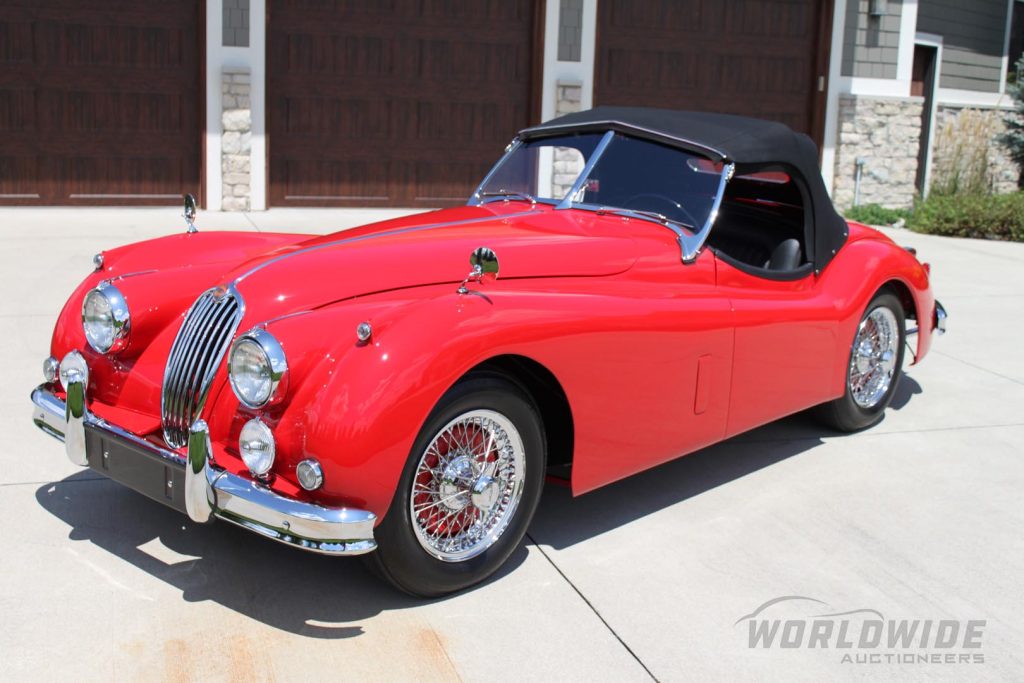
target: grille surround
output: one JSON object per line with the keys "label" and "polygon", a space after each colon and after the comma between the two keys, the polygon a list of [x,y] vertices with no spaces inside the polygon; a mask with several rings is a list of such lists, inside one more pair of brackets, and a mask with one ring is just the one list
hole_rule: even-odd
{"label": "grille surround", "polygon": [[161,421],[164,440],[170,448],[181,448],[187,443],[190,427],[202,412],[214,377],[231,344],[243,316],[245,308],[243,299],[233,286],[213,288],[202,293],[192,305],[186,314],[171,347],[165,370],[161,393]]}

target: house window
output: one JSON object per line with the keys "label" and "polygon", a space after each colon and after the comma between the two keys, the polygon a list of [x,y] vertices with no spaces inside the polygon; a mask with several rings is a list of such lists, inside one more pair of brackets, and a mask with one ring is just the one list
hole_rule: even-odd
{"label": "house window", "polygon": [[249,47],[250,0],[223,0],[223,9],[222,20],[223,36],[222,45],[230,47]]}
{"label": "house window", "polygon": [[1023,78],[1024,74],[1018,72],[1016,65],[1024,54],[1024,0],[1018,0],[1013,3],[1010,29],[1009,56],[1007,79],[1009,83],[1019,82]]}

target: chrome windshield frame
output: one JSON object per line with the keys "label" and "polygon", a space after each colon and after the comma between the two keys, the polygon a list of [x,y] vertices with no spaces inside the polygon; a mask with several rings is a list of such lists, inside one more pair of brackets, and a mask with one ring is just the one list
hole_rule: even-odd
{"label": "chrome windshield frame", "polygon": [[729,162],[724,165],[719,180],[718,186],[712,207],[704,224],[698,232],[692,235],[684,235],[677,237],[682,253],[681,257],[684,264],[689,264],[695,261],[704,245],[716,220],[724,195],[727,184],[732,179],[735,169],[735,163]]}
{"label": "chrome windshield frame", "polygon": [[573,204],[572,198],[581,190],[601,157],[615,136],[614,131],[609,130],[602,137],[596,146],[594,151],[582,170],[571,188],[560,202],[556,205],[556,209],[563,209],[572,208]]}
{"label": "chrome windshield frame", "polygon": [[[537,199],[537,203],[554,204],[555,210],[576,209],[596,212],[609,211],[614,210],[616,215],[628,218],[634,218],[663,226],[673,232],[680,250],[682,263],[689,264],[695,262],[703,247],[717,218],[728,182],[732,179],[735,169],[735,163],[729,162],[724,164],[719,177],[718,185],[711,209],[703,225],[693,233],[683,229],[671,221],[663,221],[658,218],[624,208],[575,202],[571,199],[578,194],[588,181],[589,177],[605,151],[617,134],[614,130],[608,130],[603,135],[572,187],[560,201],[549,199]],[[481,198],[480,193],[495,173],[516,150],[524,143],[518,136],[506,149],[506,153],[491,169],[469,199],[468,205],[475,206],[485,203],[489,198]]]}
{"label": "chrome windshield frame", "polygon": [[572,201],[572,197],[576,195],[584,185],[605,150],[617,133],[608,130],[572,188],[555,208],[559,210],[573,208],[597,212],[615,209],[616,215],[643,220],[660,225],[672,231],[680,248],[682,264],[690,264],[696,261],[716,219],[723,199],[726,186],[733,176],[735,165],[731,162],[724,164],[719,179],[718,185],[711,209],[703,225],[692,234],[670,221],[666,221],[621,207],[612,207]]}
{"label": "chrome windshield frame", "polygon": [[524,142],[517,136],[506,146],[504,155],[498,161],[489,171],[474,191],[467,202],[467,206],[475,206],[480,205],[486,202],[485,198],[481,197],[480,193],[497,171],[503,166],[506,161]]}

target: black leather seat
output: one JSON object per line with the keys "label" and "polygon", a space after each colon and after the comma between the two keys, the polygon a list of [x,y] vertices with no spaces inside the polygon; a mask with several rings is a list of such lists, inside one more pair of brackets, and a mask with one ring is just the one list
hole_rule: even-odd
{"label": "black leather seat", "polygon": [[789,271],[796,270],[801,264],[802,256],[800,242],[792,237],[783,241],[773,249],[770,259],[765,264],[763,268],[774,271]]}

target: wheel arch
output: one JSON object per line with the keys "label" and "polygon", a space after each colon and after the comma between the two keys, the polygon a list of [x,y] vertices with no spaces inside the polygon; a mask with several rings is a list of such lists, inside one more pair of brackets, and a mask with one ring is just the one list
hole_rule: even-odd
{"label": "wheel arch", "polygon": [[878,290],[887,290],[893,293],[899,300],[902,306],[907,319],[918,320],[917,309],[917,305],[910,287],[906,283],[899,279],[889,279]]}
{"label": "wheel arch", "polygon": [[909,337],[905,342],[912,352],[910,361],[910,365],[915,365],[923,356],[926,349],[921,346],[925,343],[925,336],[927,332],[922,333],[923,324],[921,320],[919,303],[910,285],[898,278],[891,278],[882,284],[878,291],[887,291],[892,293],[901,303],[906,319],[916,321],[916,342],[910,342]]}
{"label": "wheel arch", "polygon": [[490,372],[497,373],[521,386],[534,401],[539,411],[547,445],[548,467],[572,466],[574,451],[574,425],[571,407],[565,391],[555,375],[544,365],[529,357],[516,354],[503,354],[489,358],[475,365],[459,378],[456,383],[475,373]]}

